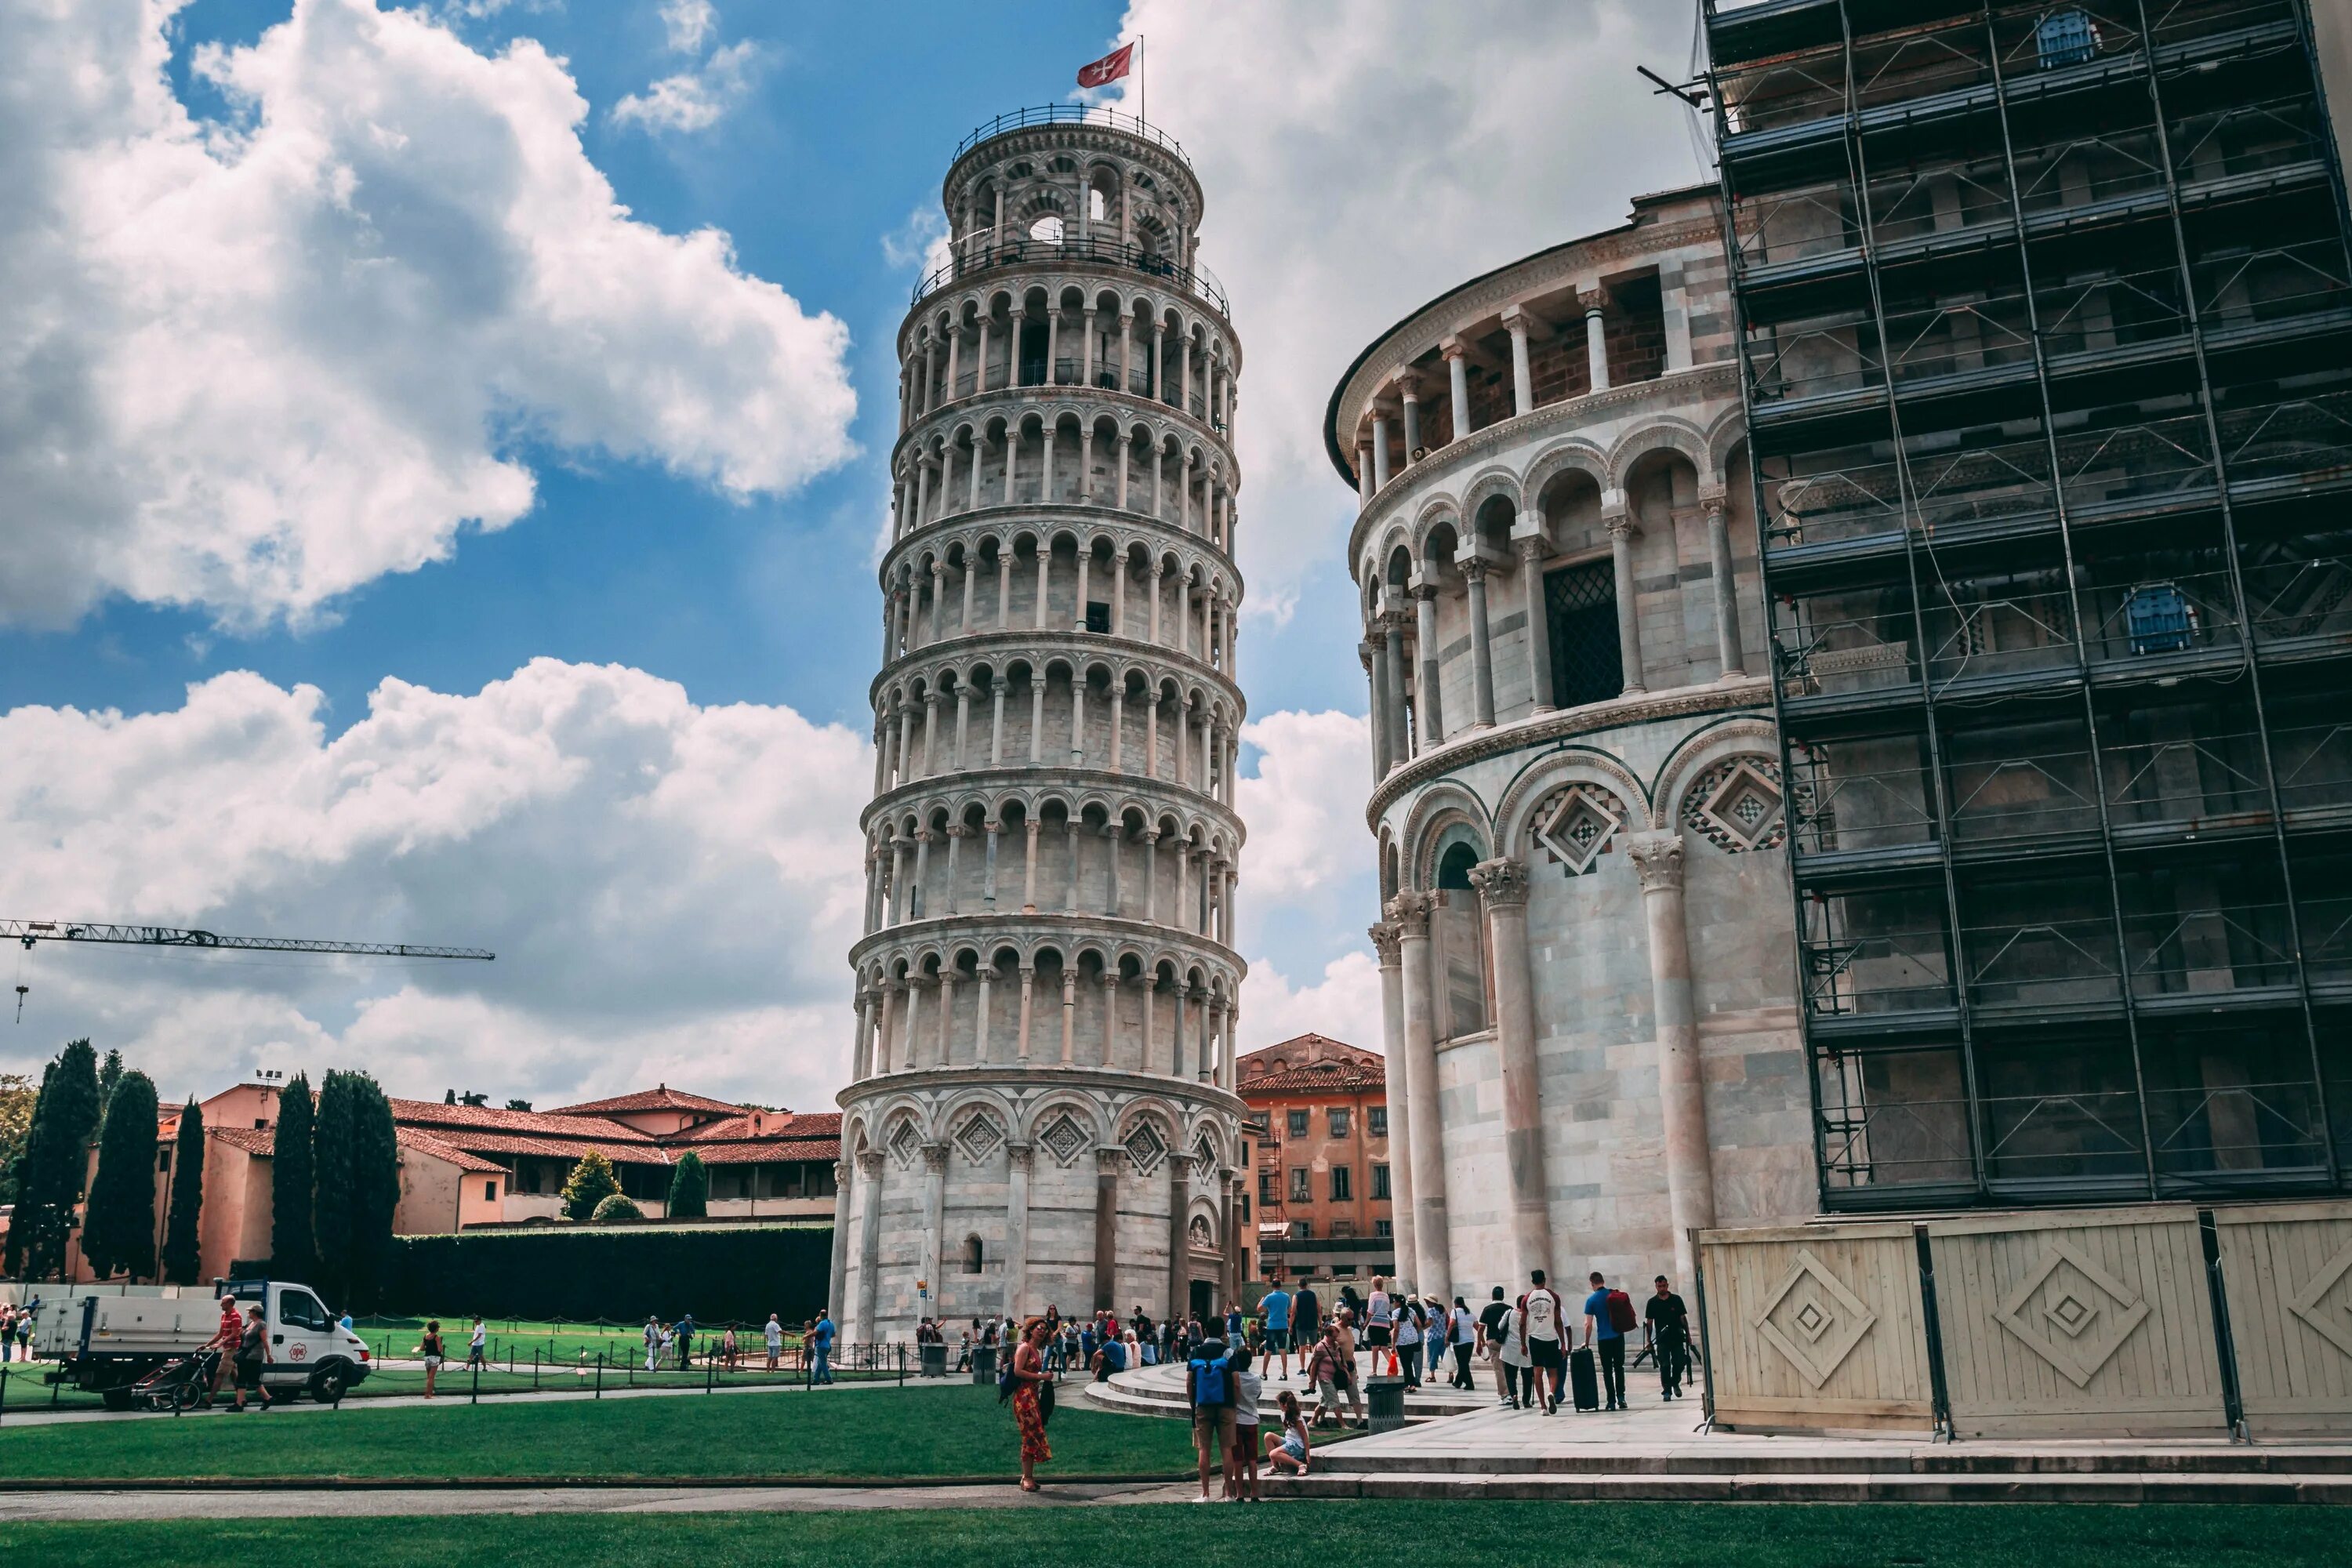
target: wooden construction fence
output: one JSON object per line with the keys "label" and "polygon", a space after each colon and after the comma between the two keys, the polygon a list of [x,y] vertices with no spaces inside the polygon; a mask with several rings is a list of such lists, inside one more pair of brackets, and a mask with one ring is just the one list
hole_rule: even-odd
{"label": "wooden construction fence", "polygon": [[2208,1207],[2180,1205],[1976,1215],[1916,1221],[1872,1221],[1700,1233],[1698,1296],[1710,1416],[1727,1429],[1798,1431],[1902,1428],[1970,1436],[2352,1435],[2352,1202]]}

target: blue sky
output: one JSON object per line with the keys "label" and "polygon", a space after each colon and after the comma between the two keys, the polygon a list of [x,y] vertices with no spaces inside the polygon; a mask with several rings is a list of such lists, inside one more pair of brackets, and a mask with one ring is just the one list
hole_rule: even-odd
{"label": "blue sky", "polygon": [[1378,1046],[1360,670],[1341,549],[1353,500],[1320,455],[1328,388],[1366,340],[1444,287],[1545,244],[1622,221],[1627,197],[1696,176],[1686,133],[1631,71],[1685,62],[1689,16],[1627,0],[1496,0],[1438,10],[1397,0],[1047,4],[999,14],[943,5],[782,6],[727,0],[454,0],[400,16],[359,0],[191,0],[153,34],[137,0],[91,0],[48,16],[1,12],[0,185],[20,197],[0,222],[0,911],[498,945],[493,972],[257,967],[41,951],[29,1026],[0,1037],[0,1071],[27,1067],[76,1032],[145,1055],[184,1093],[233,1067],[370,1064],[399,1092],[603,1093],[653,1077],[803,1106],[830,1099],[846,1053],[847,982],[879,610],[872,570],[896,418],[893,344],[958,138],[1000,110],[1068,98],[1076,66],[1143,32],[1156,121],[1185,143],[1209,193],[1201,254],[1229,289],[1246,357],[1241,383],[1243,678],[1255,721],[1244,759],[1245,1045],[1310,1027]]}
{"label": "blue sky", "polygon": [[[323,689],[336,727],[362,716],[366,693],[387,674],[448,690],[473,690],[536,655],[630,665],[682,680],[700,702],[783,702],[815,719],[858,721],[877,643],[870,552],[895,419],[893,341],[915,271],[888,262],[883,242],[936,197],[948,158],[961,134],[1004,108],[1064,97],[1074,67],[1102,53],[1120,20],[1116,5],[1025,6],[1018,28],[982,24],[964,7],[907,6],[884,28],[862,7],[736,5],[721,16],[720,39],[762,46],[757,89],[707,135],[656,137],[594,115],[583,130],[588,152],[635,215],[672,233],[714,226],[731,235],[741,266],[848,324],[859,410],[852,433],[864,455],[789,496],[733,500],[647,466],[519,447],[541,475],[541,502],[521,524],[468,538],[451,559],[378,580],[334,602],[337,624],[302,632],[222,637],[205,611],[112,599],[66,634],[0,633],[0,708],[37,702],[148,710],[177,706],[186,683],[235,668]],[[511,7],[456,26],[481,48],[532,37],[566,59],[590,102],[608,105],[641,87],[662,49],[663,24],[651,5],[593,4],[558,8]],[[1259,647],[1250,682],[1259,708],[1360,706],[1344,591],[1318,595],[1292,641],[1325,648]],[[247,43],[286,16],[286,5],[200,0],[182,15],[174,80],[197,113],[233,114],[219,92],[191,79],[186,64],[200,45]]]}

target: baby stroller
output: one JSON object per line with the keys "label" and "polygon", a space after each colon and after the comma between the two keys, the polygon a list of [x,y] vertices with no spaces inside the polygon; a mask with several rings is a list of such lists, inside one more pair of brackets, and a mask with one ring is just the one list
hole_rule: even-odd
{"label": "baby stroller", "polygon": [[217,1348],[207,1348],[189,1356],[170,1362],[142,1377],[131,1386],[131,1393],[135,1405],[156,1413],[194,1408],[211,1390],[221,1357]]}

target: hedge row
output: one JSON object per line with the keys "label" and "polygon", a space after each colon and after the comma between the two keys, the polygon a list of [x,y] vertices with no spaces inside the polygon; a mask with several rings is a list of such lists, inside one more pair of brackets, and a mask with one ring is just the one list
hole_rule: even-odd
{"label": "hedge row", "polygon": [[763,1322],[771,1311],[794,1325],[825,1308],[833,1228],[828,1226],[749,1225],[739,1226],[569,1228],[395,1237],[383,1310],[391,1312],[476,1314],[520,1320],[677,1318],[689,1311],[701,1322]]}

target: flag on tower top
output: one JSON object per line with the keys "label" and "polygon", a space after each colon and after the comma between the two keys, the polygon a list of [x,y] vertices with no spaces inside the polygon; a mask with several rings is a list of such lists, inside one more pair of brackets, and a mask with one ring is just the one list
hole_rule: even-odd
{"label": "flag on tower top", "polygon": [[1129,42],[1099,59],[1082,67],[1077,73],[1076,83],[1080,88],[1092,89],[1128,76],[1135,45]]}

